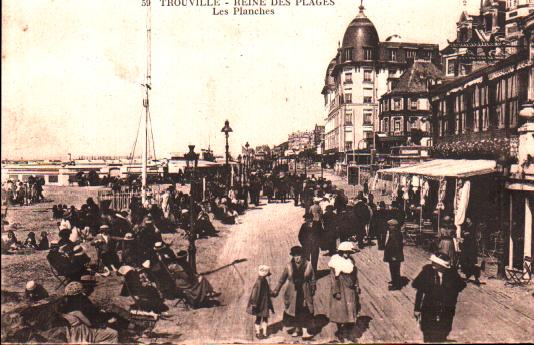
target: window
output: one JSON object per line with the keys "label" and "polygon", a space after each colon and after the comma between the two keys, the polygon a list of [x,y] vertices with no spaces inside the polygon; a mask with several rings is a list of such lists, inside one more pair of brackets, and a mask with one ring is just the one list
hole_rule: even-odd
{"label": "window", "polygon": [[352,125],[352,115],[353,115],[352,111],[346,111],[345,114],[345,125]]}
{"label": "window", "polygon": [[373,115],[372,110],[364,110],[363,115],[363,124],[366,125],[372,125],[372,123]]}
{"label": "window", "polygon": [[389,49],[388,52],[388,57],[389,61],[397,61],[397,50],[395,49]]}
{"label": "window", "polygon": [[345,83],[352,83],[352,73],[345,73]]}
{"label": "window", "polygon": [[372,82],[372,71],[368,70],[364,70],[364,82]]}
{"label": "window", "polygon": [[454,75],[455,73],[455,71],[456,59],[448,59],[447,62],[447,74],[450,75]]}
{"label": "window", "polygon": [[57,183],[58,181],[59,180],[57,175],[49,175],[48,178],[48,182],[51,183]]}
{"label": "window", "polygon": [[389,118],[385,118],[383,121],[383,131],[387,133],[388,131],[389,133]]}
{"label": "window", "polygon": [[394,110],[401,110],[401,100],[399,99],[394,99]]}
{"label": "window", "polygon": [[362,102],[367,103],[373,103],[373,101],[372,96],[364,96],[364,101]]}
{"label": "window", "polygon": [[418,108],[418,100],[416,99],[411,99],[410,102],[410,109],[413,110],[417,110]]}
{"label": "window", "polygon": [[345,151],[349,151],[352,150],[352,141],[346,141],[345,144]]}
{"label": "window", "polygon": [[364,48],[364,60],[373,60],[373,52],[371,48]]}
{"label": "window", "polygon": [[345,96],[345,103],[352,103],[352,94],[350,93],[346,93]]}
{"label": "window", "polygon": [[401,119],[399,118],[395,118],[394,121],[394,132],[396,133],[400,133],[402,129],[401,126]]}
{"label": "window", "polygon": [[397,72],[397,70],[395,69],[389,69],[388,72],[388,77],[391,78],[395,77],[395,76]]}
{"label": "window", "polygon": [[417,50],[413,49],[410,49],[406,50],[406,55],[407,59],[415,59],[416,57]]}
{"label": "window", "polygon": [[345,50],[345,61],[352,61],[352,49],[350,48],[346,49]]}

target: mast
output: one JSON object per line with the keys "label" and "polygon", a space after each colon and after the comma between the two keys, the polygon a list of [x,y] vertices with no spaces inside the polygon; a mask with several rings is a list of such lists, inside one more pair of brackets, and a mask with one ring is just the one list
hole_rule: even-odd
{"label": "mast", "polygon": [[146,80],[144,85],[145,89],[145,97],[143,101],[143,105],[145,109],[144,124],[144,144],[142,158],[142,203],[145,203],[146,199],[147,185],[147,172],[148,150],[148,136],[149,110],[149,92],[151,89],[151,4],[147,8],[147,63]]}

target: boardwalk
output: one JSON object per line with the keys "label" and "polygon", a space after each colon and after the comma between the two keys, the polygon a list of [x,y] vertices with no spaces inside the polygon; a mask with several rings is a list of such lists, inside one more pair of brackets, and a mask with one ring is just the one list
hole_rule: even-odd
{"label": "boardwalk", "polygon": [[[210,279],[223,294],[221,307],[179,313],[187,320],[162,321],[155,330],[164,328],[167,333],[173,324],[174,331],[180,334],[179,342],[257,342],[253,333],[253,317],[246,314],[245,310],[251,287],[256,277],[256,267],[262,263],[272,266],[271,287],[275,284],[289,258],[288,253],[291,246],[297,244],[297,233],[302,220],[303,209],[294,207],[292,203],[263,205],[241,217],[240,224],[233,226],[223,248],[218,257],[218,266],[225,266],[235,260],[247,260],[209,275]],[[534,300],[531,288],[509,288],[501,281],[483,279],[484,283],[480,288],[470,283],[460,296],[453,330],[449,339],[460,342],[481,342],[532,341],[534,337]],[[382,262],[382,254],[374,245],[354,255],[359,271],[362,307],[360,318],[362,325],[368,323],[368,327],[363,329],[359,342],[422,342],[422,336],[412,315],[415,292],[409,285],[400,291],[390,292],[386,289],[389,278],[388,266]],[[427,261],[428,254],[417,248],[405,247],[406,260],[401,273],[411,281]],[[270,320],[274,334],[267,340],[261,341],[268,343],[299,341],[279,329],[283,311],[283,301],[281,296],[274,301],[276,313]],[[328,315],[329,278],[324,277],[319,280],[315,298],[316,314]],[[329,342],[334,339],[335,325],[329,323],[311,342]],[[328,257],[320,256],[319,270],[327,268]]]}

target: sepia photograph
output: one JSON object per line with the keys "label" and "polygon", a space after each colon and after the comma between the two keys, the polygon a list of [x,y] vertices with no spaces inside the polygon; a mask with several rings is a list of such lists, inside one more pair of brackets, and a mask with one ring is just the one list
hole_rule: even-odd
{"label": "sepia photograph", "polygon": [[534,343],[534,0],[8,0],[2,2],[1,179],[1,343],[10,344],[317,344]]}

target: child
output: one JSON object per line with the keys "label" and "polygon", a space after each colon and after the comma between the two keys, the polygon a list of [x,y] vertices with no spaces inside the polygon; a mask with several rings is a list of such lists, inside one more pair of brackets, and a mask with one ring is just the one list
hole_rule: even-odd
{"label": "child", "polygon": [[247,313],[256,316],[255,324],[254,326],[257,339],[263,339],[267,338],[267,329],[269,313],[271,311],[274,313],[273,303],[272,305],[271,297],[275,297],[269,286],[267,277],[271,275],[269,266],[260,265],[258,269],[258,278],[254,284],[247,308]]}

